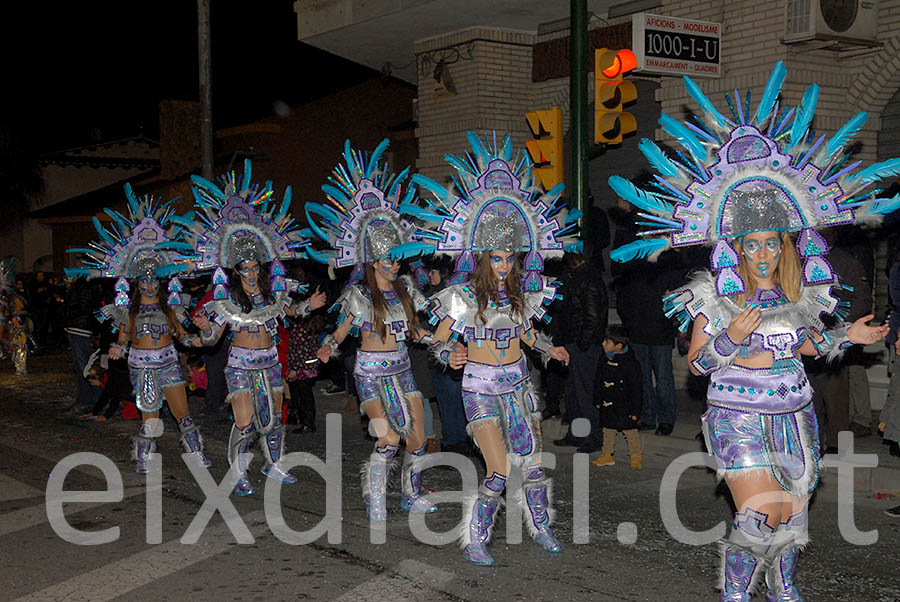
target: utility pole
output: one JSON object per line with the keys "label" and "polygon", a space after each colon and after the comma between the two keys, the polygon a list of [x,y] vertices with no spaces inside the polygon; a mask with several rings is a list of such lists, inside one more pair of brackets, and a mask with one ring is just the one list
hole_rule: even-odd
{"label": "utility pole", "polygon": [[570,204],[583,212],[584,216],[581,220],[581,237],[586,240],[589,232],[588,213],[586,205],[589,187],[588,169],[587,92],[586,62],[587,50],[587,11],[586,0],[571,0],[570,11],[570,106],[571,158],[569,162],[571,167],[568,189],[571,200]]}
{"label": "utility pole", "polygon": [[198,20],[199,95],[201,119],[201,137],[200,142],[202,163],[201,170],[202,177],[212,181],[214,177],[214,158],[213,154],[214,134],[212,121],[211,56],[210,7],[210,0],[197,0]]}

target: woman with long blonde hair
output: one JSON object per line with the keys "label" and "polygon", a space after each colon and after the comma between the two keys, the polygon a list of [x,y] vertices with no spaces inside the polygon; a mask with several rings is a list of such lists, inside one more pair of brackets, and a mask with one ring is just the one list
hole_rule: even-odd
{"label": "woman with long blonde hair", "polygon": [[818,482],[820,454],[817,422],[812,403],[812,389],[799,356],[806,355],[833,360],[852,344],[872,344],[886,335],[887,326],[866,326],[872,314],[846,324],[847,306],[834,295],[844,286],[826,258],[829,246],[816,229],[857,222],[875,222],[898,206],[898,198],[888,200],[861,193],[867,185],[896,170],[896,160],[853,173],[856,164],[842,168],[845,144],[865,120],[865,114],[857,115],[826,144],[824,135],[815,142],[807,136],[819,89],[812,84],[798,107],[778,117],[777,98],[787,70],[778,62],[755,112],[738,104],[732,120],[716,110],[697,85],[685,77],[687,90],[703,109],[702,127],[692,129],[664,115],[660,123],[677,138],[695,162],[690,170],[645,139],[640,148],[659,172],[654,190],[641,190],[617,175],[608,182],[621,197],[642,209],[650,230],[641,233],[644,238],[614,250],[610,257],[618,262],[648,255],[652,258],[669,247],[712,244],[711,272],[702,272],[662,300],[669,316],[676,316],[685,332],[693,320],[688,358],[692,374],[709,376],[707,410],[702,419],[707,448],[729,489],[736,509],[729,534],[722,541],[721,601],[748,602],[756,588],[764,582],[771,602],[800,602],[802,598],[794,579],[799,553],[808,540],[808,502]]}

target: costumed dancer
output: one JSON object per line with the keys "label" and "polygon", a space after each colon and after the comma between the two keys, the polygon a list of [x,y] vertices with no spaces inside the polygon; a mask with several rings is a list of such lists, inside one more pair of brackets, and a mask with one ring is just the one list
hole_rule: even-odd
{"label": "costumed dancer", "polygon": [[195,317],[193,322],[201,329],[200,340],[203,346],[214,346],[229,325],[231,341],[225,372],[228,389],[227,403],[231,403],[234,420],[228,444],[229,465],[237,463],[239,476],[233,490],[235,494],[245,496],[255,492],[247,473],[251,456],[248,450],[258,433],[265,462],[261,471],[267,476],[289,484],[296,483],[296,477],[282,468],[280,461],[284,452],[282,413],[282,372],[275,345],[278,324],[287,315],[302,318],[324,304],[324,294],[319,293],[296,305],[290,294],[305,292],[305,286],[286,277],[282,260],[301,259],[308,242],[300,234],[288,212],[291,199],[291,187],[287,187],[280,205],[275,202],[271,181],[263,187],[251,183],[251,163],[246,160],[242,177],[232,172],[222,178],[221,187],[199,176],[192,176],[198,219],[187,236],[196,255],[194,262],[197,270],[212,270],[213,297]]}
{"label": "costumed dancer", "polygon": [[[306,214],[312,230],[332,247],[325,253],[310,252],[311,256],[334,267],[353,266],[350,282],[331,309],[339,312],[338,329],[326,336],[316,356],[324,363],[336,356],[341,342],[350,334],[360,336],[360,346],[356,354],[354,374],[361,410],[371,419],[383,419],[389,427],[378,435],[374,450],[361,469],[363,503],[371,520],[387,519],[386,490],[390,469],[404,439],[406,444],[401,474],[402,510],[429,513],[438,509],[420,494],[421,467],[426,451],[423,399],[414,379],[407,348],[409,341],[417,341],[425,334],[419,330],[416,312],[425,309],[425,299],[408,275],[398,278],[400,264],[390,256],[392,251],[402,244],[417,245],[411,238],[414,226],[399,216],[398,206],[412,201],[416,189],[410,186],[401,200],[401,188],[407,178],[409,169],[395,175],[380,161],[389,141],[385,138],[368,157],[353,150],[347,140],[343,156],[346,164],[337,165],[323,189],[332,205],[306,203]],[[425,276],[423,268],[417,276]]]}
{"label": "costumed dancer", "polygon": [[802,601],[794,580],[799,550],[808,542],[807,503],[818,482],[820,450],[810,385],[798,356],[802,354],[835,359],[851,344],[870,344],[885,336],[886,327],[867,327],[868,315],[850,325],[842,322],[847,309],[831,292],[844,287],[823,256],[829,247],[816,228],[858,223],[876,223],[900,204],[900,197],[878,199],[877,192],[863,192],[870,184],[899,172],[900,160],[894,159],[855,172],[845,147],[867,117],[860,112],[830,138],[809,133],[819,88],[814,84],[807,89],[799,107],[778,109],[778,98],[786,69],[777,63],[754,113],[749,98],[726,96],[731,114],[721,114],[690,78],[685,77],[686,88],[704,111],[698,124],[683,124],[664,114],[659,123],[685,149],[675,159],[644,138],[638,146],[659,173],[654,190],[641,190],[616,175],[608,182],[621,197],[640,208],[650,230],[642,233],[643,238],[613,251],[610,258],[619,262],[649,255],[651,260],[666,248],[700,244],[712,245],[711,272],[704,272],[663,300],[668,315],[678,315],[683,331],[694,321],[688,360],[693,374],[709,375],[708,408],[702,419],[707,446],[730,490],[737,510],[729,536],[722,543],[721,601],[747,601],[764,577],[769,601]]}
{"label": "costumed dancer", "polygon": [[[158,419],[164,398],[178,424],[184,449],[207,467],[211,465],[204,453],[201,435],[189,411],[181,366],[173,341],[177,339],[190,346],[184,326],[189,323],[188,307],[190,296],[182,293],[182,287],[177,275],[190,269],[189,258],[185,256],[184,219],[175,215],[170,205],[150,196],[136,197],[130,185],[126,183],[125,192],[128,203],[128,216],[110,209],[103,210],[113,221],[108,229],[95,217],[93,222],[100,239],[90,244],[90,248],[73,248],[67,252],[81,254],[82,267],[65,269],[68,276],[116,278],[114,303],[101,308],[98,314],[101,321],[111,320],[114,330],[118,331],[118,342],[110,346],[109,357],[115,360],[127,355],[131,382],[135,390],[136,404],[143,415],[139,433],[134,439],[133,456],[138,474],[147,472],[150,455],[156,451],[156,440],[161,434]],[[164,279],[171,277],[167,285],[167,295],[161,292]]]}
{"label": "costumed dancer", "polygon": [[8,351],[13,361],[16,376],[27,376],[27,347],[29,322],[27,312],[27,305],[24,297],[17,292],[14,268],[14,261],[11,259],[0,263],[0,339],[2,339],[5,330],[9,338],[8,343]]}
{"label": "costumed dancer", "polygon": [[[469,432],[480,449],[486,463],[486,475],[473,499],[465,502],[461,538],[465,558],[474,563],[488,566],[494,562],[486,547],[512,465],[522,471],[524,483],[519,499],[528,531],[541,548],[555,553],[562,547],[552,533],[551,482],[542,468],[539,400],[519,344],[524,343],[546,356],[568,363],[568,354],[563,347],[555,347],[533,327],[532,320],[549,318],[544,307],[559,297],[556,283],[541,275],[544,257],[562,257],[564,250],[575,250],[579,244],[573,236],[579,211],[566,211],[561,184],[546,194],[532,185],[531,161],[521,154],[513,162],[511,138],[507,135],[498,146],[496,136],[486,145],[471,131],[468,136],[473,152],[461,157],[448,155],[444,158],[456,169],[455,191],[420,175],[413,176],[413,182],[433,196],[427,207],[403,205],[400,212],[434,224],[417,232],[438,252],[457,258],[452,284],[430,299],[431,322],[438,325],[431,351],[445,364],[457,350],[458,338],[467,344],[468,357],[461,386]],[[525,253],[524,264],[518,253]]]}

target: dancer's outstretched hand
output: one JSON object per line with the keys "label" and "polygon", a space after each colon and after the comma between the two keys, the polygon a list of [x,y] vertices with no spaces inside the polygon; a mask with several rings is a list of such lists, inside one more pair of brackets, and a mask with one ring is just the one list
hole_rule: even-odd
{"label": "dancer's outstretched hand", "polygon": [[316,357],[324,363],[328,362],[331,356],[332,352],[332,347],[329,345],[323,345],[316,351]]}
{"label": "dancer's outstretched hand", "polygon": [[318,287],[317,287],[315,292],[309,297],[310,309],[315,310],[324,306],[327,298],[325,293],[320,291]]}
{"label": "dancer's outstretched hand", "polygon": [[848,330],[848,335],[849,339],[852,343],[866,345],[874,343],[884,338],[887,334],[889,329],[889,325],[885,324],[878,326],[869,326],[865,324],[874,318],[874,314],[870,314],[855,321]]}
{"label": "dancer's outstretched hand", "polygon": [[552,358],[558,360],[568,367],[569,359],[570,359],[569,354],[565,347],[559,346],[555,346],[548,349],[548,355]]}

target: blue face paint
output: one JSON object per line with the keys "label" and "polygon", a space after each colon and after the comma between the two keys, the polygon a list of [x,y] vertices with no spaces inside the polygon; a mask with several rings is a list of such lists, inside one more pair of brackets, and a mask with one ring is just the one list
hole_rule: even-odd
{"label": "blue face paint", "polygon": [[146,297],[153,297],[157,295],[159,288],[159,283],[156,279],[148,278],[140,278],[139,283],[139,290],[142,295]]}
{"label": "blue face paint", "polygon": [[[782,241],[780,237],[772,236],[763,241],[755,240],[742,240],[742,252],[754,267],[762,278],[768,278],[774,265],[776,265],[782,249]],[[765,255],[771,258],[771,261],[764,259],[762,251],[765,251]]]}
{"label": "blue face paint", "polygon": [[392,282],[397,279],[399,267],[399,262],[388,260],[380,260],[377,262],[378,268],[384,278]]}
{"label": "blue face paint", "polygon": [[498,255],[491,255],[490,258],[491,265],[498,279],[502,281],[506,278],[509,272],[507,266],[511,266],[515,259],[515,254],[511,254],[506,257]]}

